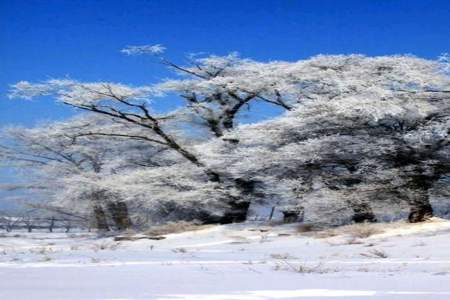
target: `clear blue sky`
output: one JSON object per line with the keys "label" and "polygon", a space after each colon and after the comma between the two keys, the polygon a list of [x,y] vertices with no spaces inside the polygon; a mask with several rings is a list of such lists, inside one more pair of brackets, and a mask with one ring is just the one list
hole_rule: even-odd
{"label": "clear blue sky", "polygon": [[38,80],[64,76],[82,80],[107,80],[138,84],[154,82],[158,77],[167,75],[163,68],[148,58],[124,56],[118,51],[126,45],[161,43],[168,47],[167,55],[180,61],[186,53],[202,51],[217,54],[224,54],[236,50],[243,56],[263,60],[279,59],[294,60],[321,53],[361,53],[371,55],[409,53],[428,58],[435,58],[441,53],[450,51],[450,0],[376,0],[370,1],[296,0],[227,0],[196,1],[192,0],[149,0],[145,1],[129,0],[39,0],[0,0],[0,126],[11,123],[30,125],[42,119],[61,119],[71,114],[70,109],[46,100],[33,102],[13,101],[6,99],[8,85],[20,80]]}
{"label": "clear blue sky", "polygon": [[[151,83],[169,74],[150,58],[124,56],[118,51],[126,45],[161,43],[168,47],[167,55],[180,62],[185,54],[193,52],[204,52],[216,54],[226,54],[231,51],[239,51],[242,56],[262,60],[296,60],[318,54],[359,53],[375,55],[408,53],[427,58],[435,58],[443,52],[450,52],[450,0],[354,0],[271,0],[146,0],[0,0],[0,126],[11,124],[31,125],[42,120],[66,118],[74,113],[69,108],[55,104],[49,99],[34,101],[9,100],[6,96],[9,84],[22,80],[34,81],[67,76],[84,81],[103,80],[137,84]],[[13,180],[11,170],[3,169],[0,173],[0,182]],[[268,114],[274,112],[268,109],[259,113]],[[0,200],[0,208],[9,206]]]}

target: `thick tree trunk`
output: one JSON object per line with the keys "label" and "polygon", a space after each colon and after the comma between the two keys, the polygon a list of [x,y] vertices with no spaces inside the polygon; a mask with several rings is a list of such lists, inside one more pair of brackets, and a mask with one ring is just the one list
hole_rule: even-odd
{"label": "thick tree trunk", "polygon": [[114,202],[110,201],[107,205],[108,206],[108,210],[111,215],[117,229],[118,230],[124,230],[129,229],[132,225],[131,219],[130,218],[127,204],[125,202],[121,201]]}
{"label": "thick tree trunk", "polygon": [[429,200],[429,192],[428,192],[432,185],[432,180],[428,177],[424,175],[417,175],[412,177],[408,185],[409,189],[409,194],[408,196],[410,208],[410,212],[408,218],[409,222],[413,223],[422,222],[427,220],[433,217],[433,210]]}
{"label": "thick tree trunk", "polygon": [[283,218],[283,222],[287,224],[290,223],[303,222],[304,218],[304,208],[301,206],[289,206],[291,207],[286,207],[282,210]]}
{"label": "thick tree trunk", "polygon": [[252,180],[242,179],[244,178],[239,178],[234,181],[236,188],[240,190],[242,194],[244,199],[233,199],[228,203],[230,206],[230,211],[227,212],[220,221],[221,224],[233,223],[238,222],[242,222],[246,221],[247,216],[251,201],[250,197],[257,196],[255,193],[255,186],[256,182]]}
{"label": "thick tree trunk", "polygon": [[407,220],[411,223],[423,222],[433,217],[433,210],[429,200],[428,190],[416,190],[410,195],[410,199],[409,203],[410,207],[410,212]]}
{"label": "thick tree trunk", "polygon": [[107,222],[106,215],[103,209],[100,205],[95,205],[93,211],[94,209],[94,216],[96,224],[95,223],[97,230],[102,231],[109,231],[110,229]]}
{"label": "thick tree trunk", "polygon": [[368,222],[372,223],[377,221],[375,214],[374,214],[372,209],[369,204],[365,203],[351,203],[353,212],[352,221],[355,223],[363,223]]}
{"label": "thick tree trunk", "polygon": [[218,222],[218,223],[223,224],[236,223],[241,222],[245,222],[247,217],[248,210],[250,205],[250,201],[243,201],[245,200],[240,201],[234,200],[229,203],[230,207],[230,210],[225,213],[223,217],[222,216]]}

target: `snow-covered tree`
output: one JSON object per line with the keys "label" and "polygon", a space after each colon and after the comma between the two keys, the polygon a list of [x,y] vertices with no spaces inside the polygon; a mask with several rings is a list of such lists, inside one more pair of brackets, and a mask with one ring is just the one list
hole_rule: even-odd
{"label": "snow-covered tree", "polygon": [[[240,182],[233,182],[232,178],[228,178],[226,173],[210,168],[207,163],[201,159],[201,153],[192,150],[189,143],[183,143],[187,138],[180,137],[178,131],[173,124],[177,117],[171,113],[164,115],[157,114],[151,110],[147,97],[151,96],[153,88],[149,87],[131,87],[120,84],[104,83],[84,83],[68,80],[51,80],[41,84],[33,84],[26,82],[21,82],[15,85],[11,96],[32,97],[42,95],[52,95],[64,103],[77,108],[93,112],[130,125],[126,131],[115,130],[114,132],[96,132],[91,135],[126,138],[147,142],[150,148],[156,146],[171,150],[179,156],[201,170],[207,176],[206,181],[220,183],[224,186],[234,185],[241,186]],[[244,220],[248,203],[230,193],[227,204],[233,212],[234,219]],[[228,213],[222,222],[228,222],[230,218]],[[133,133],[125,132],[131,129]]]}
{"label": "snow-covered tree", "polygon": [[414,222],[422,221],[434,215],[429,200],[430,189],[444,176],[450,172],[450,94],[443,90],[426,92],[401,91],[386,98],[368,91],[357,96],[338,96],[332,100],[318,100],[298,105],[295,110],[280,118],[260,124],[244,126],[239,129],[240,146],[211,145],[210,156],[220,165],[226,162],[232,172],[256,178],[264,182],[267,190],[276,196],[310,207],[318,204],[317,195],[328,199],[328,204],[331,208],[337,205],[351,207],[354,221],[376,221],[370,206],[381,205],[387,211],[392,203],[406,202],[410,207],[409,221]]}
{"label": "snow-covered tree", "polygon": [[140,138],[123,143],[121,137],[110,138],[109,134],[118,131],[130,135],[137,134],[119,122],[114,122],[101,116],[95,115],[88,116],[83,115],[66,121],[47,124],[33,128],[14,127],[5,129],[3,133],[4,143],[1,147],[0,155],[4,162],[8,161],[9,165],[19,170],[24,177],[28,177],[28,181],[17,187],[30,190],[41,191],[49,201],[47,208],[58,212],[62,210],[77,211],[82,215],[91,214],[95,217],[96,227],[102,230],[108,230],[107,212],[111,215],[115,228],[126,229],[131,225],[127,202],[123,201],[100,184],[103,177],[110,176],[124,169],[145,166],[162,163],[158,156],[162,150],[157,147],[142,147],[142,142]]}
{"label": "snow-covered tree", "polygon": [[[41,83],[19,82],[13,86],[11,97],[31,98],[38,96],[51,96],[68,105],[104,116],[125,126],[114,129],[88,130],[83,135],[138,140],[152,147],[160,147],[176,155],[177,165],[184,168],[188,162],[192,168],[180,173],[178,179],[191,181],[184,185],[175,180],[171,183],[193,191],[187,198],[211,191],[217,198],[217,190],[224,191],[224,203],[235,210],[245,214],[249,199],[274,196],[280,193],[289,199],[302,197],[316,189],[326,190],[341,198],[354,210],[354,221],[375,220],[368,197],[358,197],[358,189],[368,195],[373,191],[384,190],[370,195],[396,194],[411,205],[410,221],[420,221],[431,215],[431,208],[426,203],[426,192],[439,177],[447,172],[446,165],[448,138],[443,132],[447,129],[449,80],[445,60],[433,61],[407,56],[366,57],[359,55],[342,55],[320,56],[295,62],[258,62],[235,55],[193,58],[188,66],[177,65],[162,56],[165,47],[157,46],[130,46],[122,51],[127,54],[156,54],[164,64],[174,69],[182,76],[155,85],[138,87],[121,84],[102,82],[85,83],[73,80],[49,80]],[[242,108],[250,107],[256,101],[263,101],[284,108],[288,113],[282,119],[257,125],[236,127]],[[175,93],[185,99],[186,106],[176,111],[161,115],[152,110],[150,99]],[[176,165],[169,165],[143,171],[128,172],[122,182],[139,182],[139,177],[157,178],[156,190],[167,174],[176,174]],[[185,132],[191,127],[178,125],[187,120],[194,122],[200,121],[216,137],[201,145]],[[286,184],[261,192],[255,192],[256,187],[273,185],[282,179]],[[165,187],[160,195],[168,198],[172,196]],[[431,138],[430,142],[420,143],[427,138]]]}
{"label": "snow-covered tree", "polygon": [[359,94],[368,90],[379,92],[383,96],[401,90],[424,90],[431,89],[441,84],[442,77],[435,72],[438,66],[436,62],[405,56],[367,57],[360,55],[349,55],[317,56],[310,59],[293,62],[276,61],[265,63],[241,58],[235,53],[225,56],[190,57],[189,64],[185,66],[174,63],[158,53],[162,63],[175,70],[182,78],[167,80],[155,86],[155,90],[164,94],[177,94],[186,100],[186,105],[194,119],[200,119],[218,138],[234,128],[240,113],[243,109],[251,109],[251,105],[257,101],[264,101],[289,111],[299,103],[314,100],[331,100],[338,96]]}

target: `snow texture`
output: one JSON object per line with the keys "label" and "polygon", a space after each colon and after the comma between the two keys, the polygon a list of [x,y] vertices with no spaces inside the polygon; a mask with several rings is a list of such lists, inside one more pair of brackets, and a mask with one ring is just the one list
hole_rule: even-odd
{"label": "snow texture", "polygon": [[450,254],[447,249],[450,236],[450,221],[436,218],[425,223],[418,224],[396,223],[366,225],[353,225],[322,231],[301,232],[297,225],[266,226],[260,223],[249,223],[206,227],[202,230],[166,235],[164,240],[147,240],[113,242],[111,237],[99,238],[90,233],[80,232],[71,234],[37,232],[33,233],[15,232],[2,235],[0,239],[0,299],[29,300],[75,299],[128,300],[132,299],[249,300],[276,299],[425,299],[442,300],[450,298]]}

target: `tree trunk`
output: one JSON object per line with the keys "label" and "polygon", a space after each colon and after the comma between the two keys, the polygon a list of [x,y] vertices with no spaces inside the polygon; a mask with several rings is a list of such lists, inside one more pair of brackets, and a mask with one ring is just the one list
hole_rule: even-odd
{"label": "tree trunk", "polygon": [[283,222],[287,224],[290,223],[303,222],[304,218],[304,208],[301,206],[289,206],[291,207],[286,207],[282,210],[283,218]]}
{"label": "tree trunk", "polygon": [[407,220],[411,223],[423,222],[433,217],[433,210],[429,200],[428,190],[418,190],[420,191],[414,190],[410,196],[410,200],[409,202],[410,208],[410,212]]}
{"label": "tree trunk", "polygon": [[368,222],[372,223],[377,221],[375,214],[374,214],[372,209],[369,204],[365,203],[353,203],[352,202],[351,207],[353,211],[352,221],[355,223],[363,223]]}
{"label": "tree trunk", "polygon": [[53,217],[51,217],[49,227],[49,232],[53,232],[53,231],[55,224],[55,218]]}
{"label": "tree trunk", "polygon": [[244,199],[232,199],[227,203],[230,205],[230,210],[227,212],[225,214],[220,221],[221,224],[233,223],[238,222],[242,222],[246,221],[247,216],[250,205],[251,199],[245,199],[246,198],[250,198],[253,196],[260,196],[255,194],[255,188],[256,182],[252,180],[243,179],[243,178],[234,179],[234,183],[237,189],[239,189],[244,197]]}
{"label": "tree trunk", "polygon": [[127,205],[125,202],[121,201],[114,202],[110,201],[109,203],[108,201],[108,210],[110,213],[117,229],[118,230],[124,230],[129,229],[132,225],[131,219],[130,219]]}
{"label": "tree trunk", "polygon": [[236,223],[241,222],[245,222],[247,217],[248,210],[251,202],[243,200],[239,201],[238,200],[234,200],[232,201],[228,203],[230,206],[230,210],[225,213],[223,217],[222,216],[218,222],[218,223],[223,224]]}
{"label": "tree trunk", "polygon": [[427,220],[433,217],[433,210],[431,205],[429,201],[429,192],[428,192],[432,185],[432,180],[425,175],[418,175],[412,176],[408,185],[409,189],[408,200],[409,198],[410,212],[408,218],[409,222],[413,223],[422,222]]}
{"label": "tree trunk", "polygon": [[271,209],[270,215],[269,216],[268,221],[271,221],[273,217],[275,210],[276,207],[274,205]]}
{"label": "tree trunk", "polygon": [[95,205],[93,211],[94,209],[94,216],[96,224],[95,223],[97,230],[102,231],[108,231],[110,230],[107,222],[106,215],[102,207],[98,205]]}

